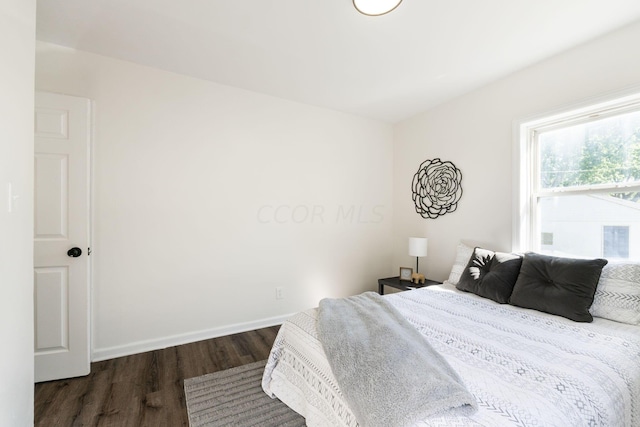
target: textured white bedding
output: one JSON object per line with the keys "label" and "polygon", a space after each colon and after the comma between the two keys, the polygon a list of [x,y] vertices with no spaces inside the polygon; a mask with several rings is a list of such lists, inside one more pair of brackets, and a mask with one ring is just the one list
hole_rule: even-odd
{"label": "textured white bedding", "polygon": [[[549,426],[568,427],[575,426],[640,427],[640,326],[627,325],[599,318],[592,323],[577,323],[561,317],[493,302],[475,295],[458,291],[446,284],[385,296],[429,341],[449,362],[458,373],[477,400],[479,411],[470,417],[439,417],[426,420],[417,426]],[[358,426],[357,422],[343,398],[316,335],[316,309],[297,314],[282,325],[271,352],[264,374],[262,386],[267,394],[277,397],[306,418],[308,426]]]}

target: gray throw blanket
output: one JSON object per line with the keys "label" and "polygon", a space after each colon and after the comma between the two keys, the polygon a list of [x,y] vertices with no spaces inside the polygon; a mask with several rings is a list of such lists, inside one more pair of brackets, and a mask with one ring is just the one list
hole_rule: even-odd
{"label": "gray throw blanket", "polygon": [[409,426],[430,416],[451,415],[470,415],[478,409],[475,398],[468,392],[457,374],[440,354],[429,344],[424,336],[412,325],[384,298],[372,291],[352,297],[340,299],[324,299],[320,301],[317,325],[319,338],[341,391],[361,426],[366,427],[392,427]]}

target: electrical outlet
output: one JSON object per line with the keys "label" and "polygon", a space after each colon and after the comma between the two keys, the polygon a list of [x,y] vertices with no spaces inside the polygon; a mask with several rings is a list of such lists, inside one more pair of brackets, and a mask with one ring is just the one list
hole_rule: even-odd
{"label": "electrical outlet", "polygon": [[284,299],[284,289],[281,287],[277,287],[275,288],[276,294],[276,299],[281,300],[279,299]]}

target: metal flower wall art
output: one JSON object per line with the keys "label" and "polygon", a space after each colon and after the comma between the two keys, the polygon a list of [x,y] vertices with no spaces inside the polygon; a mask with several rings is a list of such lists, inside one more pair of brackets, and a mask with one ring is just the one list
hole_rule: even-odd
{"label": "metal flower wall art", "polygon": [[431,160],[427,160],[422,163],[412,179],[412,197],[415,204],[416,212],[424,218],[430,218],[434,219],[445,214],[456,210],[462,195],[462,173],[454,164],[448,161],[443,162],[438,158]]}

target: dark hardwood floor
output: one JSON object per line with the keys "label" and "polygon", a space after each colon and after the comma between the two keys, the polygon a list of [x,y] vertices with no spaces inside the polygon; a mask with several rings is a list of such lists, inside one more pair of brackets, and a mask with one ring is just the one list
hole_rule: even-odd
{"label": "dark hardwood floor", "polygon": [[91,373],[84,377],[35,384],[35,426],[49,427],[60,426],[100,426],[137,427],[141,426],[158,427],[188,426],[183,385],[184,379],[222,370],[266,359],[280,327],[272,327],[114,359],[91,364]]}

